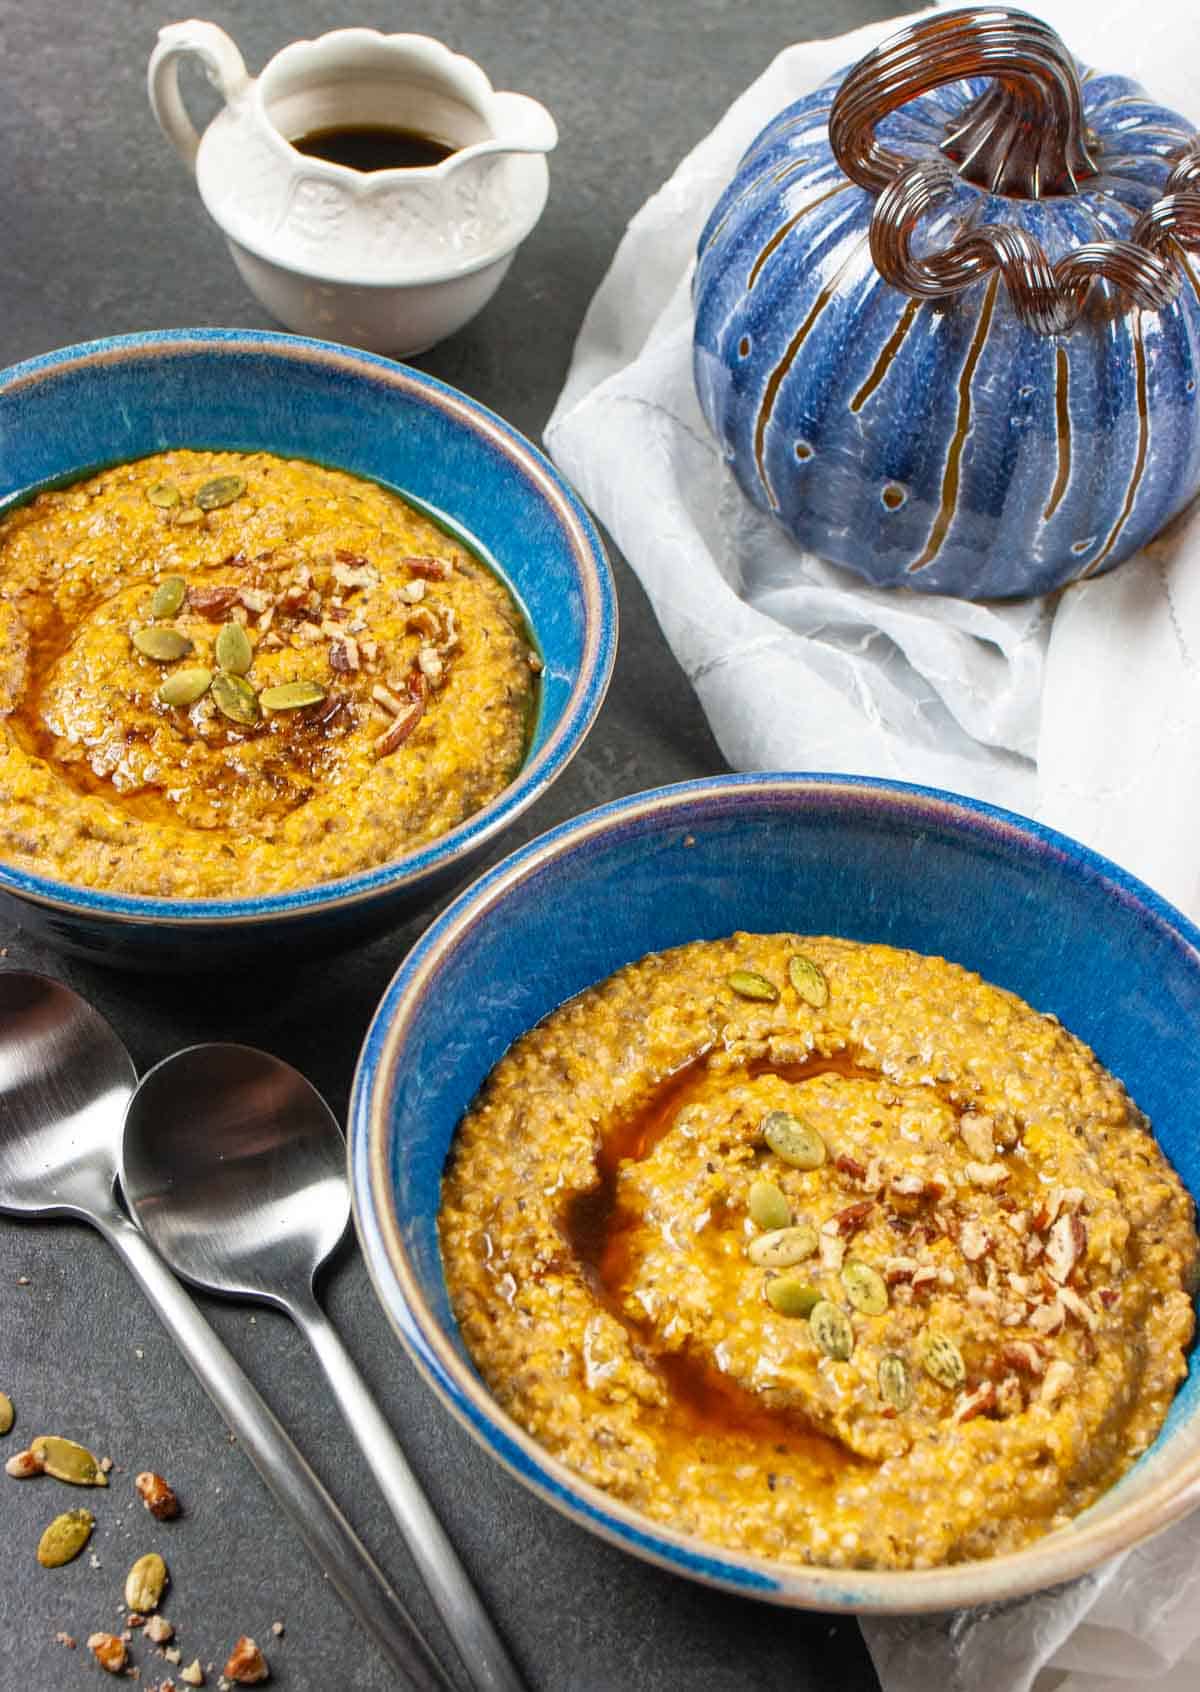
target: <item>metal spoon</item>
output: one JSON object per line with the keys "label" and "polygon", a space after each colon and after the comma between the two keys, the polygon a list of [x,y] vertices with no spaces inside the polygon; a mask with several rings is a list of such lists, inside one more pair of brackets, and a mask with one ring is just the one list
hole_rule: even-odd
{"label": "metal spoon", "polygon": [[361,1623],[370,1630],[400,1672],[402,1685],[414,1692],[451,1686],[398,1597],[289,1437],[181,1285],[119,1207],[114,1192],[125,1108],[135,1091],[136,1074],[130,1056],[107,1022],[68,987],[32,972],[0,972],[0,1211],[27,1215],[72,1217],[93,1224],[124,1260],[188,1362],[323,1569]]}
{"label": "metal spoon", "polygon": [[477,1692],[525,1692],[523,1683],[419,1483],[339,1336],[314,1296],[314,1277],[342,1239],[351,1215],[342,1131],[324,1099],[297,1070],[264,1052],[235,1044],[207,1044],[177,1052],[146,1074],[127,1110],[120,1180],[130,1209],[162,1257],[180,1276],[211,1291],[265,1302],[289,1314],[308,1338],[344,1415],[395,1516],[414,1561]]}

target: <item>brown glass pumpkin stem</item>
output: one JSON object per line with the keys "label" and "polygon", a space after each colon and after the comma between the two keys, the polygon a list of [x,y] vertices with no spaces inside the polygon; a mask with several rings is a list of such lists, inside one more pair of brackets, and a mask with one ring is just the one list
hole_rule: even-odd
{"label": "brown glass pumpkin stem", "polygon": [[1056,33],[1041,21],[1015,9],[970,7],[919,21],[868,54],[852,69],[835,98],[830,117],[830,141],[841,168],[857,184],[878,194],[911,162],[877,141],[875,128],[886,115],[932,89],[970,77],[994,77],[994,83],[969,108],[962,123],[943,141],[943,150],[963,178],[997,193],[1030,199],[1071,193],[1096,170],[1086,148],[1080,83],[1074,61]]}

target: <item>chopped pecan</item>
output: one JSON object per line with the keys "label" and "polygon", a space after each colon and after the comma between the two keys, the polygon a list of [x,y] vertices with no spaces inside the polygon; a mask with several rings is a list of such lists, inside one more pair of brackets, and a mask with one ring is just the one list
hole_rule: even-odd
{"label": "chopped pecan", "polygon": [[435,614],[426,606],[422,605],[410,612],[406,618],[406,630],[416,632],[425,636],[429,641],[434,642],[442,637],[442,628]]}
{"label": "chopped pecan", "polygon": [[238,599],[243,607],[252,614],[259,615],[271,607],[273,600],[273,595],[264,589],[259,589],[242,587],[238,589]]}
{"label": "chopped pecan", "polygon": [[836,1218],[831,1218],[822,1224],[819,1234],[819,1248],[820,1262],[823,1269],[833,1272],[840,1270],[844,1259],[845,1247]]}
{"label": "chopped pecan", "polygon": [[1040,1334],[1048,1336],[1059,1332],[1065,1324],[1065,1308],[1058,1298],[1051,1302],[1038,1305],[1029,1317],[1029,1326]]}
{"label": "chopped pecan", "polygon": [[1056,1282],[1062,1284],[1068,1280],[1076,1264],[1086,1251],[1086,1226],[1078,1213],[1063,1213],[1054,1223],[1049,1232],[1045,1250],[1045,1267]]}
{"label": "chopped pecan", "polygon": [[993,1190],[1007,1183],[1010,1177],[1010,1172],[1004,1164],[998,1161],[988,1163],[969,1161],[965,1164],[964,1171],[970,1183],[986,1190]]}
{"label": "chopped pecan", "polygon": [[1055,1359],[1048,1365],[1039,1396],[1042,1403],[1052,1406],[1060,1398],[1074,1377],[1074,1365],[1062,1359]]}
{"label": "chopped pecan", "polygon": [[1099,1318],[1087,1301],[1071,1288],[1065,1286],[1059,1289],[1058,1300],[1068,1313],[1090,1332],[1095,1331],[1099,1324]]}
{"label": "chopped pecan", "polygon": [[402,564],[412,575],[428,581],[444,581],[451,575],[451,566],[445,560],[432,556],[409,556],[401,560]]}
{"label": "chopped pecan", "polygon": [[883,1265],[883,1272],[886,1283],[891,1286],[912,1280],[920,1267],[916,1259],[905,1256],[893,1256],[885,1259]]}
{"label": "chopped pecan", "polygon": [[135,1477],[135,1488],[148,1511],[158,1520],[172,1519],[180,1515],[180,1506],[176,1494],[163,1477],[154,1472],[144,1470]]}
{"label": "chopped pecan", "polygon": [[171,1640],[174,1634],[174,1627],[166,1618],[156,1615],[150,1615],[145,1622],[145,1637],[153,1643],[158,1644],[164,1644]]}
{"label": "chopped pecan", "polygon": [[1030,1217],[1027,1211],[1018,1209],[1006,1215],[1005,1220],[1007,1225],[1018,1238],[1023,1238],[1028,1235],[1030,1227]]}
{"label": "chopped pecan", "polygon": [[837,1225],[839,1233],[844,1237],[852,1234],[861,1227],[874,1208],[874,1203],[870,1200],[860,1200],[835,1213],[832,1219]]}
{"label": "chopped pecan", "polygon": [[5,1471],[10,1477],[20,1479],[31,1478],[44,1472],[43,1465],[39,1458],[30,1450],[22,1450],[9,1457],[5,1464]]}
{"label": "chopped pecan", "polygon": [[966,1296],[968,1305],[972,1307],[983,1311],[999,1319],[1002,1307],[1000,1298],[996,1292],[990,1289],[974,1286],[968,1288]]}
{"label": "chopped pecan", "polygon": [[996,1411],[1004,1417],[1020,1414],[1024,1407],[1024,1397],[1020,1382],[1016,1375],[1008,1374],[998,1384],[996,1390]]}
{"label": "chopped pecan", "polygon": [[213,585],[207,586],[191,586],[188,591],[188,605],[202,616],[212,619],[223,616],[239,598],[239,589],[232,585]]}
{"label": "chopped pecan", "polygon": [[1116,1305],[1119,1299],[1118,1290],[1108,1287],[1097,1289],[1096,1296],[1105,1309],[1111,1309]]}
{"label": "chopped pecan", "polygon": [[849,1154],[841,1153],[834,1160],[834,1166],[840,1172],[849,1176],[856,1181],[864,1181],[868,1169],[857,1159]]}
{"label": "chopped pecan", "polygon": [[1057,1185],[1051,1187],[1044,1196],[1033,1217],[1033,1225],[1036,1231],[1043,1233],[1049,1229],[1056,1219],[1061,1208],[1065,1189]]}
{"label": "chopped pecan", "polygon": [[430,646],[423,646],[419,649],[417,661],[420,671],[431,686],[437,687],[444,677],[445,666],[436,649]]}
{"label": "chopped pecan", "polygon": [[329,659],[330,669],[336,673],[355,673],[360,667],[358,644],[352,636],[347,635],[333,641],[330,646]]}
{"label": "chopped pecan", "polygon": [[237,1642],[224,1666],[223,1673],[225,1678],[237,1684],[255,1684],[268,1680],[270,1671],[265,1657],[253,1639],[243,1635]]}
{"label": "chopped pecan", "polygon": [[958,1237],[959,1248],[967,1262],[977,1262],[986,1256],[992,1248],[992,1239],[986,1228],[975,1219],[967,1219],[960,1227]]}
{"label": "chopped pecan", "polygon": [[1045,1360],[1040,1349],[1034,1342],[1026,1340],[1013,1340],[1005,1343],[1000,1352],[1001,1361],[1009,1368],[1032,1377],[1040,1377],[1045,1371]]}
{"label": "chopped pecan", "polygon": [[982,1383],[977,1387],[960,1398],[951,1418],[956,1423],[964,1423],[995,1408],[996,1402],[996,1388],[994,1383],[989,1380]]}
{"label": "chopped pecan", "polygon": [[410,736],[417,726],[423,714],[424,708],[423,704],[417,701],[401,711],[393,720],[388,729],[375,740],[375,751],[378,758],[387,757],[396,751]]}
{"label": "chopped pecan", "polygon": [[923,1265],[912,1275],[911,1284],[914,1290],[920,1290],[929,1286],[939,1284],[939,1272],[937,1268],[931,1265]]}
{"label": "chopped pecan", "polygon": [[102,1668],[114,1675],[122,1673],[126,1665],[127,1657],[126,1647],[121,1639],[107,1632],[95,1632],[88,1638],[87,1645]]}
{"label": "chopped pecan", "polygon": [[898,1195],[904,1197],[924,1197],[928,1191],[927,1184],[924,1177],[915,1173],[902,1173],[892,1177],[890,1183],[891,1190]]}
{"label": "chopped pecan", "polygon": [[992,1116],[968,1112],[959,1121],[959,1132],[970,1157],[984,1164],[990,1163],[994,1155],[994,1125]]}
{"label": "chopped pecan", "polygon": [[378,572],[363,559],[353,565],[343,562],[334,563],[333,577],[340,586],[347,588],[359,588],[368,589],[376,585],[379,579]]}

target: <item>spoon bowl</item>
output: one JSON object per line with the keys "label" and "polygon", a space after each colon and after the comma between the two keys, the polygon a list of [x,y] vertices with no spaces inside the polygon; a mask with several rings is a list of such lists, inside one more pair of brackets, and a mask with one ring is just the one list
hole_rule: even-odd
{"label": "spoon bowl", "polygon": [[314,1275],[344,1237],[350,1210],[342,1132],[326,1101],[298,1070],[266,1053],[234,1043],[192,1046],[164,1060],[145,1075],[126,1114],[121,1180],[125,1195],[141,1227],[175,1272],[196,1285],[231,1296],[253,1298],[288,1310],[310,1293]]}
{"label": "spoon bowl", "polygon": [[49,978],[23,971],[0,972],[0,1211],[28,1215],[70,1215],[85,1219],[115,1207],[113,1194],[119,1160],[122,1116],[136,1085],[136,1071],[127,1050],[104,1018],[69,988]]}

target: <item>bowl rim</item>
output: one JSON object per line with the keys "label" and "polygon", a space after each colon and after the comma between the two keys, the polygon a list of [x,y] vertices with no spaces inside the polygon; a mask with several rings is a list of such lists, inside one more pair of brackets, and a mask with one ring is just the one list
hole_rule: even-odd
{"label": "bowl rim", "polygon": [[550,507],[575,559],[584,606],[584,649],[576,679],[553,733],[496,799],[417,852],[335,880],[285,892],[238,898],[161,898],[88,888],[0,863],[0,890],[53,911],[100,918],[135,927],[171,922],[196,929],[237,927],[349,908],[377,896],[420,884],[427,876],[484,847],[542,795],[579,750],[603,703],[615,664],[619,615],[613,572],[599,530],[566,480],[538,448],[494,411],[437,378],[386,357],[333,343],[274,331],[230,328],[182,328],[139,332],[78,343],[37,356],[0,371],[0,399],[90,365],[134,364],[152,359],[255,354],[338,369],[344,376],[385,383],[438,410],[506,457]]}
{"label": "bowl rim", "polygon": [[1049,827],[984,802],[936,789],[871,777],[794,772],[705,777],[621,798],[563,823],[493,866],[439,915],[407,954],[385,991],[365,1037],[354,1077],[348,1121],[348,1160],[355,1225],[377,1298],[419,1372],[459,1423],[515,1478],[570,1519],[643,1559],[711,1585],[795,1608],[866,1614],[915,1614],[956,1609],[1017,1598],[1070,1580],[1164,1528],[1200,1504],[1200,1451],[1156,1482],[1146,1495],[1099,1521],[1082,1518],[1016,1552],[928,1570],[866,1571],[788,1565],[731,1551],[657,1523],[580,1478],[502,1411],[482,1381],[458,1353],[422,1295],[400,1232],[390,1176],[389,1101],[406,1029],[433,971],[469,934],[476,917],[502,903],[508,891],[547,864],[638,818],[672,819],[700,802],[724,802],[728,810],[749,801],[846,799],[954,824],[979,836],[1058,857],[1154,923],[1200,963],[1200,928],[1143,883],[1098,853]]}

